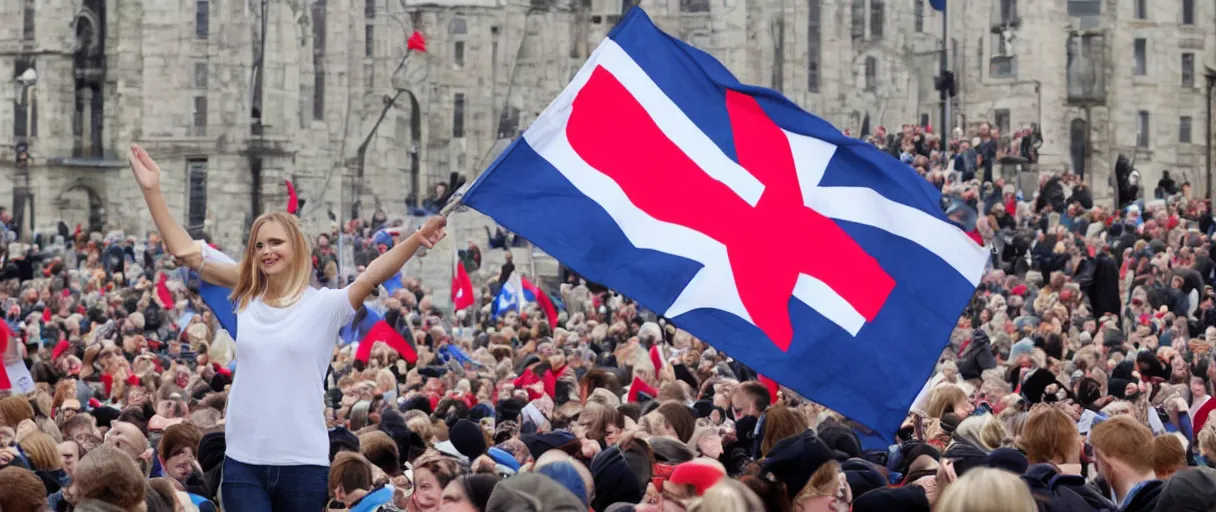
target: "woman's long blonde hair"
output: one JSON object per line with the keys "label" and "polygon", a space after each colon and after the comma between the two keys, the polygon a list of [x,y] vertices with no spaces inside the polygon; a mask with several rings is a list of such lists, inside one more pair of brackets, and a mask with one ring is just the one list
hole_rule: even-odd
{"label": "woman's long blonde hair", "polygon": [[284,212],[271,212],[260,215],[255,221],[250,231],[250,236],[242,259],[239,264],[239,278],[229,298],[236,303],[237,311],[243,311],[253,299],[260,297],[266,292],[269,280],[259,267],[256,247],[258,233],[262,226],[271,222],[276,222],[284,228],[292,244],[293,254],[286,292],[282,299],[281,306],[287,306],[299,299],[311,283],[311,245],[301,230],[295,216]]}

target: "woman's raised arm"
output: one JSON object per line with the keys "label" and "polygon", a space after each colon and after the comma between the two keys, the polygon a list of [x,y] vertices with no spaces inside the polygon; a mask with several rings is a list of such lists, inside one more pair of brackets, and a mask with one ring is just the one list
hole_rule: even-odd
{"label": "woman's raised arm", "polygon": [[140,187],[154,222],[163,239],[167,251],[190,268],[200,272],[200,277],[207,282],[228,287],[235,286],[238,276],[238,269],[236,265],[215,261],[204,263],[202,248],[194,242],[185,229],[173,218],[160,187],[160,170],[158,164],[138,145],[132,144],[128,157],[129,163],[135,178]]}
{"label": "woman's raised arm", "polygon": [[374,259],[363,273],[358,276],[355,281],[346,288],[351,305],[357,310],[372,291],[399,271],[421,246],[430,248],[445,236],[446,217],[437,216],[431,218],[417,231],[391,249]]}

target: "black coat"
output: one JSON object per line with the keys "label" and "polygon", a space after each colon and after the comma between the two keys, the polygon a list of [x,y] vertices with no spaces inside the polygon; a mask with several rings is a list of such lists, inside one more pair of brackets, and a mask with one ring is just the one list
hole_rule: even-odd
{"label": "black coat", "polygon": [[964,379],[968,380],[981,378],[983,371],[996,367],[997,364],[991,348],[991,343],[988,335],[982,329],[974,329],[972,342],[968,346],[965,352],[959,356],[957,364],[960,376]]}
{"label": "black coat", "polygon": [[1100,318],[1106,313],[1112,313],[1118,315],[1121,307],[1119,291],[1119,266],[1109,254],[1102,253],[1090,261],[1088,266],[1092,271],[1090,281],[1084,291],[1089,299],[1092,307],[1094,318]]}

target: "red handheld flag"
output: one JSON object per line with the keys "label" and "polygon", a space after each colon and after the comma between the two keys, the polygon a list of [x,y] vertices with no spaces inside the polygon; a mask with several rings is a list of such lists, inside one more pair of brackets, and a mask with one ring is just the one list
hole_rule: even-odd
{"label": "red handheld flag", "polygon": [[162,273],[157,284],[157,296],[162,308],[167,310],[173,308],[175,305],[172,294],[167,285],[167,279],[166,275]]}
{"label": "red handheld flag", "polygon": [[521,285],[524,290],[533,294],[537,303],[546,316],[551,329],[555,329],[557,325],[557,317],[556,308],[547,294],[537,286],[525,278],[521,278]]}
{"label": "red handheld flag", "polygon": [[376,342],[384,342],[399,353],[408,363],[413,364],[417,362],[418,357],[415,350],[406,339],[384,320],[380,320],[373,325],[361,341],[355,358],[366,363],[369,359],[372,348]]}
{"label": "red handheld flag", "polygon": [[473,305],[474,301],[473,296],[473,289],[470,278],[464,268],[463,263],[458,261],[456,267],[451,286],[452,300],[456,310],[461,310]]}
{"label": "red handheld flag", "polygon": [[291,214],[296,214],[299,208],[298,197],[297,193],[293,184],[290,180],[285,180],[285,184],[288,192],[288,197],[287,212]]}
{"label": "red handheld flag", "polygon": [[424,37],[420,32],[416,31],[409,36],[407,43],[407,51],[418,51],[424,53],[426,52],[426,42]]}
{"label": "red handheld flag", "polygon": [[[0,356],[7,350],[9,341],[12,334],[7,323],[3,320],[0,320]],[[2,356],[0,359],[0,390],[6,390],[11,388],[12,386],[8,376],[6,367],[3,365]]]}

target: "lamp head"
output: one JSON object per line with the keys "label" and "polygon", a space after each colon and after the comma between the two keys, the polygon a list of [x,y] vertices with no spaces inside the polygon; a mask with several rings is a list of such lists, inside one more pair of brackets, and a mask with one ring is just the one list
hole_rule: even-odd
{"label": "lamp head", "polygon": [[31,67],[26,69],[17,79],[17,81],[25,85],[29,85],[33,84],[37,82],[37,74],[34,68]]}

